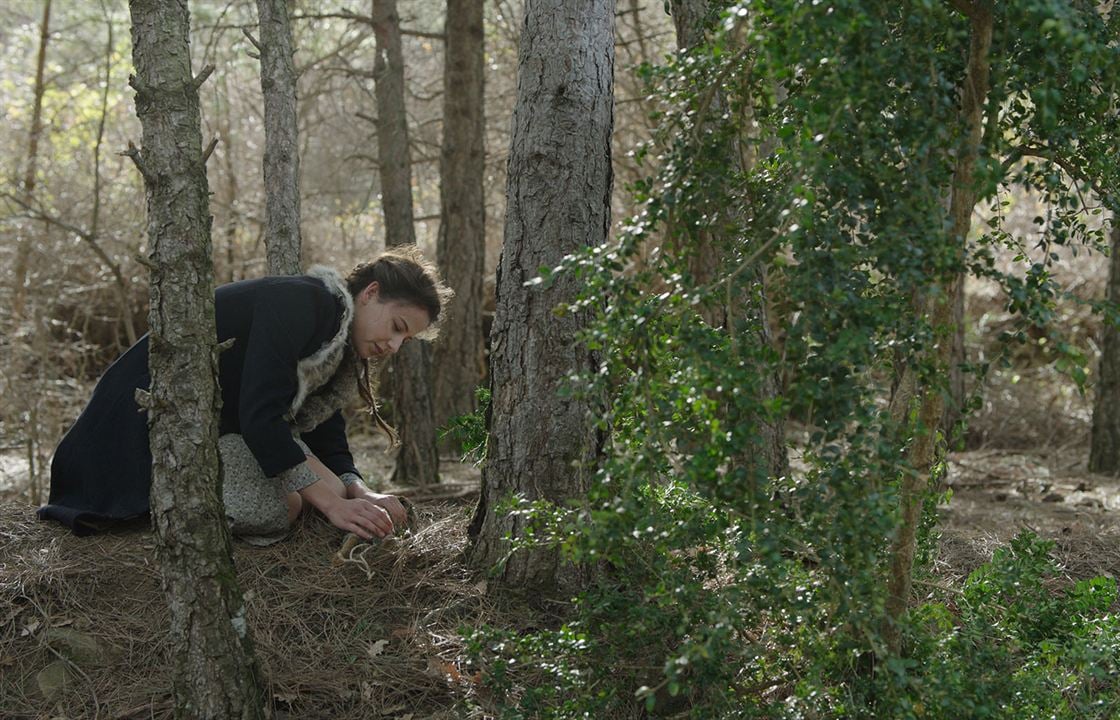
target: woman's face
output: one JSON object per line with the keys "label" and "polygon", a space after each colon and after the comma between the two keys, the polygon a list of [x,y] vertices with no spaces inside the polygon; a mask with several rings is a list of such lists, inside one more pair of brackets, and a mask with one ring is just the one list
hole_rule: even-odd
{"label": "woman's face", "polygon": [[379,296],[379,284],[375,280],[355,297],[355,308],[351,334],[352,344],[361,359],[382,359],[396,353],[406,340],[427,329],[430,323],[427,311],[415,305],[400,301],[382,301]]}

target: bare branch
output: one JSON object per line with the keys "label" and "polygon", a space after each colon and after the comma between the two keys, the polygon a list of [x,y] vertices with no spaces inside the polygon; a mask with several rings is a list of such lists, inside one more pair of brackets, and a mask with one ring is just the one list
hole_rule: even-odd
{"label": "bare branch", "polygon": [[215,70],[215,65],[211,64],[207,64],[198,75],[194,77],[193,82],[194,88],[197,90]]}
{"label": "bare branch", "polygon": [[205,165],[219,142],[219,138],[216,136],[212,138],[212,139],[202,154],[202,164]]}
{"label": "bare branch", "polygon": [[416,37],[441,41],[446,41],[446,35],[443,33],[412,30],[401,28],[399,33],[404,36]]}
{"label": "bare branch", "polygon": [[341,11],[336,13],[326,13],[306,14],[292,15],[290,20],[338,19],[344,19],[371,25],[373,24],[373,17],[347,11]]}
{"label": "bare branch", "polygon": [[141,174],[146,181],[150,181],[154,180],[154,176],[149,173],[141,159],[139,150],[131,140],[128,144],[128,149],[118,154],[130,158]]}
{"label": "bare branch", "polygon": [[261,47],[259,42],[252,34],[246,26],[241,28],[243,34],[258,51],[260,51]]}

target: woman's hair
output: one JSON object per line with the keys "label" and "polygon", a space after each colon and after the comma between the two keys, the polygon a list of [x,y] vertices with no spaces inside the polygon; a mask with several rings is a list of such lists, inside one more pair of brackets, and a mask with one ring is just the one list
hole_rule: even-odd
{"label": "woman's hair", "polygon": [[[433,340],[438,336],[439,326],[445,316],[447,306],[455,293],[443,283],[435,265],[426,259],[414,244],[390,247],[373,261],[357,265],[346,278],[347,289],[354,298],[371,283],[376,281],[379,286],[379,300],[385,302],[399,302],[416,306],[426,311],[430,321],[428,328],[415,336],[420,339]],[[359,393],[367,405],[376,425],[387,435],[394,447],[400,443],[396,430],[389,426],[379,413],[371,382],[371,362],[367,359],[361,361],[357,380]]]}

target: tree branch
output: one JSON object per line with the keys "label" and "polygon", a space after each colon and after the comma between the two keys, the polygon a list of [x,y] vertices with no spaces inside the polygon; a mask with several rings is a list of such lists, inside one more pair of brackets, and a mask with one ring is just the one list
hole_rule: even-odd
{"label": "tree branch", "polygon": [[139,151],[131,140],[128,144],[128,149],[118,154],[122,156],[129,157],[137,168],[146,182],[150,182],[154,181],[154,176],[150,174],[141,159]]}
{"label": "tree branch", "polygon": [[215,135],[203,152],[201,157],[203,166],[205,165],[219,142],[219,138]]}
{"label": "tree branch", "polygon": [[193,78],[193,84],[196,91],[215,70],[215,65],[209,64],[202,69],[198,75]]}

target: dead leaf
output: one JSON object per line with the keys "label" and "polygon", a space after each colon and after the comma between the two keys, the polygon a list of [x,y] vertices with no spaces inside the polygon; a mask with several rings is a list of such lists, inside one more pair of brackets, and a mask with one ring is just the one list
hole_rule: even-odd
{"label": "dead leaf", "polygon": [[455,683],[461,682],[463,678],[457,667],[452,663],[437,657],[431,657],[428,662],[428,669],[429,673],[441,676]]}
{"label": "dead leaf", "polygon": [[21,632],[21,637],[25,637],[35,632],[39,628],[41,624],[39,620],[35,620],[25,625]]}
{"label": "dead leaf", "polygon": [[371,659],[375,658],[381,654],[389,643],[387,639],[382,639],[367,645],[367,654]]}

